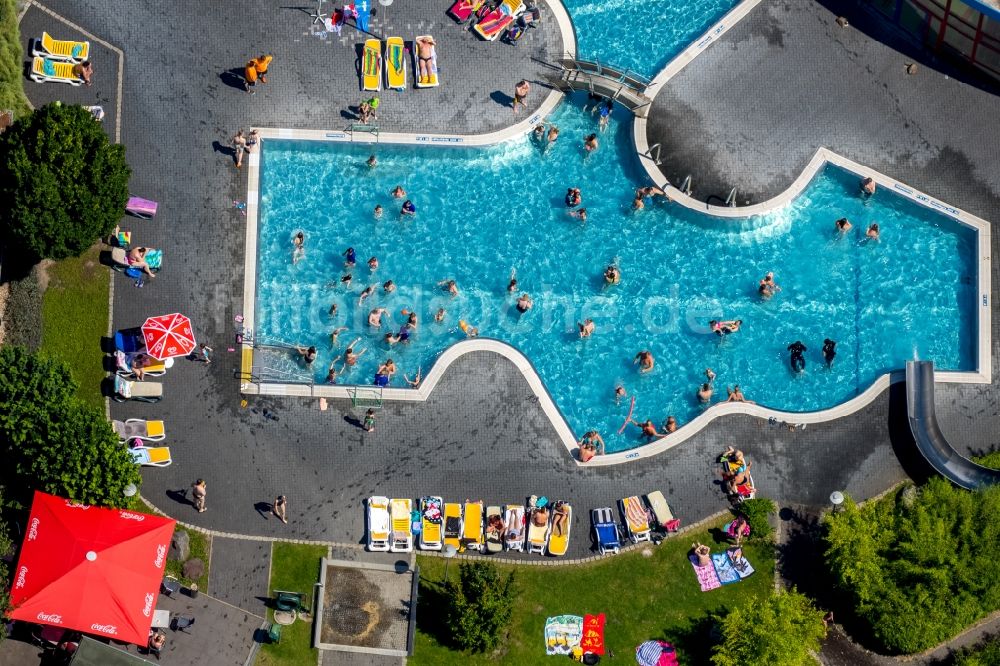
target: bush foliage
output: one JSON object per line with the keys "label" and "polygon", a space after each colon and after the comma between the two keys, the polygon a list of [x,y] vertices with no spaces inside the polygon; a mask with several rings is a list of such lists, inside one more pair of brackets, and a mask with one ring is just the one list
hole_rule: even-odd
{"label": "bush foliage", "polygon": [[765,540],[770,538],[773,533],[773,529],[769,521],[769,516],[777,511],[777,506],[771,499],[763,498],[754,498],[743,502],[738,508],[738,512],[744,515],[751,529],[750,538],[757,540]]}
{"label": "bush foliage", "polygon": [[0,455],[5,462],[0,472],[9,499],[26,506],[30,504],[33,490],[39,490],[89,504],[126,508],[131,500],[123,494],[127,484],[140,485],[141,478],[128,450],[119,441],[102,410],[85,405],[75,397],[77,386],[64,362],[28,352],[21,347],[2,347],[0,351]]}
{"label": "bush foliage", "polygon": [[24,60],[18,26],[16,0],[0,0],[0,110],[13,110],[17,118],[31,112],[23,92],[23,66]]}
{"label": "bush foliage", "polygon": [[848,499],[843,510],[825,518],[825,557],[834,585],[853,605],[858,619],[867,625],[873,639],[891,653],[914,653],[941,643],[984,616],[1000,608],[1000,579],[996,575],[996,545],[1000,536],[1000,486],[971,492],[959,489],[937,477],[915,492],[906,490],[860,508]]}
{"label": "bush foliage", "polygon": [[453,638],[459,648],[477,652],[483,652],[496,648],[511,620],[515,596],[514,573],[503,576],[491,562],[473,562],[460,564],[458,581],[448,583],[451,600],[447,623]]}
{"label": "bush foliage", "polygon": [[818,651],[825,632],[822,612],[816,609],[807,597],[793,589],[789,592],[779,592],[762,599],[758,597],[750,603],[731,611],[723,617],[720,623],[721,642],[713,648],[712,663],[716,666],[769,666],[773,665],[792,666],[815,663],[809,651]]}
{"label": "bush foliage", "polygon": [[0,137],[0,200],[7,202],[0,210],[0,227],[14,247],[33,257],[59,259],[80,254],[100,238],[109,234],[122,215],[127,201],[130,172],[122,146],[111,144],[101,127],[83,107],[53,103],[40,108],[26,118],[20,119]]}
{"label": "bush foliage", "polygon": [[986,643],[963,651],[956,655],[954,659],[954,666],[1000,666],[1000,640],[994,638]]}

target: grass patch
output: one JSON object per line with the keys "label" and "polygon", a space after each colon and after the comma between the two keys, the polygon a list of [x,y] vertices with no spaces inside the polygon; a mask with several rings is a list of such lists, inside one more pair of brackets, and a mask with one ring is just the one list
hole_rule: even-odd
{"label": "grass patch", "polygon": [[[306,595],[306,603],[312,611],[314,585],[319,581],[320,561],[327,553],[327,547],[276,542],[272,545],[271,564],[271,574],[269,588],[272,598],[275,590],[301,592]],[[255,663],[259,666],[270,666],[315,664],[317,660],[317,650],[311,647],[313,623],[297,620],[293,625],[282,627],[281,642],[276,645],[263,643]],[[268,611],[268,620],[272,620],[272,613]]]}
{"label": "grass patch", "polygon": [[80,385],[78,396],[87,404],[103,408],[101,385],[106,376],[103,365],[104,355],[100,347],[100,339],[107,334],[110,271],[99,262],[100,245],[95,245],[79,257],[66,259],[49,264],[45,269],[48,282],[42,301],[42,334],[41,349],[67,362]]}
{"label": "grass patch", "polygon": [[196,582],[199,590],[205,592],[208,588],[210,559],[211,553],[211,537],[196,530],[189,530],[176,525],[175,532],[186,532],[189,536],[190,549],[189,554],[189,559],[198,558],[204,563],[204,574],[196,579],[188,579],[181,574],[183,563],[168,559],[166,567],[166,573],[179,579],[182,584],[187,587]]}
{"label": "grass patch", "polygon": [[31,112],[23,90],[23,53],[20,37],[15,0],[0,0],[0,110],[11,109],[15,111],[15,118],[21,118]]}
{"label": "grass patch", "polygon": [[973,461],[988,468],[1000,470],[1000,451],[994,451],[985,455],[972,457]]}
{"label": "grass patch", "polygon": [[[722,534],[715,529],[690,533],[647,548],[650,555],[632,551],[594,563],[551,567],[497,565],[503,574],[514,568],[518,595],[509,633],[498,654],[469,654],[448,648],[447,631],[442,622],[446,600],[441,582],[444,576],[445,559],[433,557],[418,557],[421,577],[414,656],[407,662],[412,666],[462,664],[547,664],[550,660],[545,656],[543,630],[546,617],[563,614],[606,613],[605,643],[618,659],[634,663],[633,649],[643,641],[658,638],[671,641],[682,655],[681,663],[706,663],[710,647],[708,614],[746,604],[755,596],[769,595],[773,589],[774,549],[770,543],[750,543],[743,550],[757,572],[748,580],[702,594],[687,556],[693,540],[712,545],[715,552],[724,547],[714,536]],[[457,575],[457,563],[451,563],[449,578]],[[578,532],[573,538],[586,538]]]}

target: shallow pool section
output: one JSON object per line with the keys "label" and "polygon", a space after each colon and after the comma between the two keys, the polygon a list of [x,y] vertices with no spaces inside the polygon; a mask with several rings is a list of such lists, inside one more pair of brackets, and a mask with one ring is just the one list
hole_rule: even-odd
{"label": "shallow pool section", "polygon": [[629,69],[651,80],[672,59],[737,5],[740,0],[653,0],[646,2],[627,2],[623,0],[562,0],[574,24],[578,46],[578,58],[586,60],[598,60],[609,65]]}
{"label": "shallow pool section", "polygon": [[[266,140],[262,156],[255,327],[259,343],[317,345],[320,358],[308,369],[280,350],[260,356],[254,371],[266,381],[325,381],[328,367],[355,337],[362,359],[337,382],[371,385],[378,366],[390,356],[400,369],[390,385],[399,387],[420,368],[426,373],[442,350],[465,337],[460,320],[525,352],[576,434],[598,428],[612,452],[641,444],[634,426],[617,435],[634,395],[635,417],[661,423],[669,414],[686,424],[703,409],[695,394],[708,366],[716,373],[714,401],[725,400],[727,385],[740,384],[747,398],[773,408],[795,412],[826,409],[858,395],[878,377],[914,358],[931,359],[942,371],[975,369],[975,231],[882,189],[866,203],[858,195],[857,177],[832,166],[822,170],[794,203],[769,215],[737,220],[710,218],[655,199],[637,213],[630,208],[635,188],[644,184],[629,138],[628,122],[613,122],[589,158],[582,149],[584,135],[596,130],[595,120],[574,101],[559,108],[552,119],[563,132],[546,153],[529,137],[484,150],[378,145],[376,168],[365,166],[372,147],[318,142]],[[419,324],[409,343],[390,346],[383,339],[407,321],[404,311],[417,313]],[[587,222],[568,216],[563,195],[570,186],[581,187]],[[506,289],[513,270],[534,308],[520,315]],[[723,339],[707,330],[710,319],[742,319],[742,330]],[[786,348],[798,339],[807,346],[805,372],[792,373]],[[400,203],[389,191],[401,184],[418,209],[416,217],[399,219]],[[782,290],[768,302],[757,297],[758,281],[771,270]],[[651,350],[656,361],[653,372],[640,376],[632,360],[639,350]],[[825,337],[838,341],[833,368],[825,369],[820,351]],[[606,288],[601,274],[611,262],[621,267],[622,284]],[[293,233],[305,233],[305,258],[293,264]],[[576,324],[590,317],[597,329],[590,339],[580,339]],[[382,306],[387,310],[379,329],[367,325],[369,311]],[[882,227],[880,242],[865,241],[865,229],[874,221]],[[854,228],[841,238],[834,230],[839,217],[849,217]],[[357,250],[357,266],[345,270],[342,254],[350,246]],[[437,282],[456,279],[460,295],[452,298]],[[616,405],[615,386],[623,385],[630,397]],[[376,293],[358,305],[362,289],[374,284]],[[387,295],[381,285],[391,279],[398,289]],[[331,348],[329,332],[346,326]],[[380,264],[374,273],[365,264],[374,255]],[[385,207],[381,220],[372,215],[376,204]],[[433,321],[438,309],[446,310],[443,323]],[[353,275],[350,288],[340,283],[346,273]]]}

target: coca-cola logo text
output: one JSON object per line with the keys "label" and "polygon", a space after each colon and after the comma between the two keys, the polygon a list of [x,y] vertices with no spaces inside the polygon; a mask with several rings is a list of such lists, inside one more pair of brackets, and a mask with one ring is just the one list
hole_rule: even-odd
{"label": "coca-cola logo text", "polygon": [[155,566],[159,568],[163,566],[164,561],[167,550],[166,545],[160,544],[157,548],[156,558],[154,562]]}
{"label": "coca-cola logo text", "polygon": [[131,512],[127,511],[120,511],[120,517],[126,519],[135,520],[140,522],[145,520],[145,515]]}
{"label": "coca-cola logo text", "polygon": [[154,599],[154,595],[151,593],[147,593],[145,597],[145,604],[143,610],[143,614],[145,617],[149,617],[152,611]]}
{"label": "coca-cola logo text", "polygon": [[90,626],[90,630],[94,631],[109,635],[117,635],[117,627],[114,625],[104,625],[95,623]]}
{"label": "coca-cola logo text", "polygon": [[23,588],[26,582],[26,575],[29,569],[25,566],[21,566],[19,570],[18,575],[15,586],[16,590],[17,589]]}
{"label": "coca-cola logo text", "polygon": [[37,536],[38,527],[40,523],[39,519],[37,517],[32,519],[29,529],[27,540],[31,541],[36,540]]}
{"label": "coca-cola logo text", "polygon": [[40,611],[36,617],[37,621],[53,624],[62,624],[62,616],[58,614],[48,614]]}

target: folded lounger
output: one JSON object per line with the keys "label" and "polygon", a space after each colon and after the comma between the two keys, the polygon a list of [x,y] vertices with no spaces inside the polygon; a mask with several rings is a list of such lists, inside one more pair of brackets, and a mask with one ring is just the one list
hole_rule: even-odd
{"label": "folded lounger", "polygon": [[436,46],[432,44],[430,60],[427,65],[429,76],[425,77],[421,75],[419,49],[419,43],[423,40],[429,40],[433,41],[433,37],[429,35],[424,35],[415,37],[414,44],[414,56],[416,59],[414,70],[415,74],[415,85],[419,88],[437,87],[440,84],[437,63],[436,50]]}
{"label": "folded lounger", "polygon": [[553,556],[561,556],[566,554],[569,540],[572,521],[572,506],[567,502],[563,502],[562,505],[566,511],[566,518],[562,528],[563,530],[562,534],[557,534],[555,526],[555,519],[558,512],[553,507],[553,518],[548,543],[548,553]]}
{"label": "folded lounger", "polygon": [[633,543],[637,543],[651,540],[651,530],[648,517],[646,510],[638,496],[632,496],[621,500],[621,510],[625,520],[625,525]]}
{"label": "folded lounger", "polygon": [[54,40],[47,32],[43,31],[41,38],[34,41],[32,56],[47,57],[55,60],[66,61],[73,63],[82,63],[90,57],[90,43],[85,41]]}
{"label": "folded lounger", "polygon": [[139,197],[131,196],[128,200],[126,206],[126,213],[144,219],[150,219],[155,216],[158,208],[157,202]]}
{"label": "folded lounger", "polygon": [[[502,552],[504,543],[503,512],[500,506],[491,505],[486,508],[486,522],[485,539],[486,551],[490,553]],[[498,530],[490,526],[491,519],[495,516],[499,516],[501,525]]]}
{"label": "folded lounger", "polygon": [[525,537],[525,507],[522,505],[515,505],[511,504],[506,506],[505,518],[504,522],[505,526],[504,539],[506,550],[514,550],[523,552]]}
{"label": "folded lounger", "polygon": [[462,536],[461,542],[465,548],[477,551],[482,551],[483,547],[483,506],[481,501],[473,502],[466,501],[464,505],[464,514]]}
{"label": "folded lounger", "polygon": [[421,528],[420,541],[420,548],[426,550],[442,550],[443,545],[442,538],[442,532],[443,502],[441,498],[436,496],[424,496],[420,501]]}
{"label": "folded lounger", "polygon": [[458,503],[444,503],[444,545],[450,545],[457,550],[461,547],[461,541],[463,526],[462,505]]}
{"label": "folded lounger", "polygon": [[484,0],[456,0],[447,13],[453,18],[460,23],[467,21],[482,5]]}
{"label": "folded lounger", "polygon": [[390,503],[391,535],[390,551],[398,553],[413,551],[413,539],[411,518],[412,506],[412,500],[408,498],[402,499],[393,498]]}
{"label": "folded lounger", "polygon": [[74,86],[81,86],[85,81],[74,73],[74,64],[69,62],[54,60],[51,58],[44,58],[36,56],[33,59],[30,77],[33,81],[40,82],[47,82],[51,81],[67,83]]}
{"label": "folded lounger", "polygon": [[595,538],[600,554],[618,553],[620,549],[621,536],[611,508],[606,507],[591,510],[591,518]]}
{"label": "folded lounger", "polygon": [[536,525],[533,519],[534,515],[539,509],[532,509],[532,510],[527,522],[527,534],[528,552],[531,553],[543,554],[547,545],[549,536],[551,511],[548,512],[544,525]]}
{"label": "folded lounger", "polygon": [[368,525],[367,540],[368,551],[388,551],[390,547],[390,523],[389,502],[388,498],[380,496],[372,496],[367,499],[367,521]]}
{"label": "folded lounger", "polygon": [[126,442],[134,439],[138,439],[148,441],[160,441],[165,439],[165,430],[164,421],[160,420],[149,420],[132,418],[124,421],[114,420],[112,422],[113,427],[122,442]]}
{"label": "folded lounger", "polygon": [[148,356],[143,352],[126,355],[123,351],[116,350],[114,354],[116,361],[116,372],[119,376],[126,377],[133,377],[135,374],[134,365],[138,357],[146,357],[141,360],[147,364],[141,366],[144,376],[158,377],[164,375],[167,369],[172,363],[172,359],[165,360],[161,361]]}
{"label": "folded lounger", "polygon": [[169,466],[172,462],[170,451],[169,447],[135,447],[130,450],[134,463],[143,466],[151,466],[162,467]]}
{"label": "folded lounger", "polygon": [[127,400],[134,400],[144,402],[157,402],[162,398],[163,392],[163,385],[156,382],[133,382],[116,375],[114,380],[115,394],[113,397],[117,402],[123,402]]}
{"label": "folded lounger", "polygon": [[522,0],[504,0],[498,7],[484,16],[474,27],[477,34],[488,41],[496,41],[506,28],[510,26],[514,19],[524,11],[524,4]]}
{"label": "folded lounger", "polygon": [[405,49],[402,37],[389,37],[386,41],[386,49],[385,53],[386,65],[385,69],[386,73],[386,89],[404,90],[406,85]]}
{"label": "folded lounger", "polygon": [[365,41],[362,59],[362,69],[363,89],[366,91],[381,91],[382,65],[381,41],[377,39],[369,39]]}
{"label": "folded lounger", "polygon": [[647,494],[646,499],[653,513],[657,526],[667,532],[677,531],[680,525],[680,520],[673,517],[672,513],[666,500],[662,492],[658,490]]}

